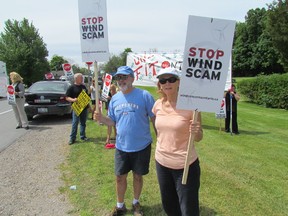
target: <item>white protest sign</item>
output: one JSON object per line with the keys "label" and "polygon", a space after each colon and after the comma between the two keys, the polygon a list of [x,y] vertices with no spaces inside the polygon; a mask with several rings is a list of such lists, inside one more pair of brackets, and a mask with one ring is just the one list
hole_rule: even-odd
{"label": "white protest sign", "polygon": [[55,78],[52,72],[48,72],[45,74],[45,78],[48,80],[55,79]]}
{"label": "white protest sign", "polygon": [[7,88],[7,96],[8,104],[13,105],[17,104],[16,103],[15,94],[14,95],[15,91],[15,90],[13,86],[12,85],[8,85]]}
{"label": "white protest sign", "polygon": [[7,85],[8,81],[7,77],[1,77],[0,75],[0,97],[5,97],[7,93]]}
{"label": "white protest sign", "polygon": [[133,84],[133,85],[140,86],[156,86],[158,80],[156,76],[160,69],[169,67],[174,68],[181,70],[183,58],[183,54],[181,53],[134,53],[130,52],[127,56],[127,66],[130,66],[134,72],[135,78]]}
{"label": "white protest sign", "polygon": [[216,112],[219,108],[221,101],[223,97],[229,64],[235,26],[235,21],[203,17],[193,16],[189,16],[186,40],[184,54],[181,79],[177,102],[177,109],[192,110],[207,112]]}
{"label": "white protest sign", "polygon": [[110,88],[112,80],[112,75],[111,75],[107,73],[105,76],[104,83],[103,82],[103,87],[101,95],[102,98],[107,101],[107,99],[109,95]]}
{"label": "white protest sign", "polygon": [[7,87],[9,84],[9,82],[6,69],[6,63],[5,63],[1,61],[0,62],[0,97],[6,97],[7,93]]}
{"label": "white protest sign", "polygon": [[63,63],[65,64],[62,64],[62,67],[64,72],[67,79],[70,80],[72,79],[74,75],[73,70],[71,64],[67,63]]}
{"label": "white protest sign", "polygon": [[215,117],[218,119],[221,119],[226,118],[226,105],[225,98],[223,98],[221,102],[221,105],[219,110],[217,110],[219,111],[215,113]]}
{"label": "white protest sign", "polygon": [[106,0],[78,0],[79,15],[80,33],[81,44],[82,56],[82,62],[94,62],[96,61],[101,62],[109,60],[108,39],[107,13],[106,4]]}

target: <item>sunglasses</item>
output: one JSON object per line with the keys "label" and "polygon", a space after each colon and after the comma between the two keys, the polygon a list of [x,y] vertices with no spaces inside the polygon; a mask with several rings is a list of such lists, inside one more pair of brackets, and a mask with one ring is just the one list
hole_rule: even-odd
{"label": "sunglasses", "polygon": [[159,79],[160,84],[164,84],[168,81],[170,83],[174,83],[179,79],[175,77],[171,77],[166,79],[164,78]]}
{"label": "sunglasses", "polygon": [[130,76],[126,75],[119,75],[115,77],[115,80],[117,81],[124,80],[128,80],[126,79]]}

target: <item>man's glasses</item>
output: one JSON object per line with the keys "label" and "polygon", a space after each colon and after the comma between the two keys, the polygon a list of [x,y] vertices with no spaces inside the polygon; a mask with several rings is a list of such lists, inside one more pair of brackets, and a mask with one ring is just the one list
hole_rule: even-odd
{"label": "man's glasses", "polygon": [[128,76],[129,75],[117,75],[116,77],[115,75],[115,80],[118,81],[123,80],[127,80]]}
{"label": "man's glasses", "polygon": [[166,79],[164,78],[159,79],[160,84],[164,84],[168,81],[170,83],[175,83],[178,79],[175,77],[171,77]]}

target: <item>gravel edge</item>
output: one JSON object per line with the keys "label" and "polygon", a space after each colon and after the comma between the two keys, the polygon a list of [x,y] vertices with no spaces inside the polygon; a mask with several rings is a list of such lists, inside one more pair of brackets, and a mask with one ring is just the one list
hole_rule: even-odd
{"label": "gravel edge", "polygon": [[44,123],[40,125],[31,125],[27,133],[17,140],[10,146],[0,153],[0,162],[1,166],[0,171],[0,215],[7,216],[28,216],[32,215],[51,216],[57,216],[72,215],[73,207],[69,201],[67,195],[60,193],[59,188],[65,187],[65,183],[61,179],[62,175],[59,167],[65,160],[69,153],[69,146],[67,143],[71,126],[69,121],[59,124]]}

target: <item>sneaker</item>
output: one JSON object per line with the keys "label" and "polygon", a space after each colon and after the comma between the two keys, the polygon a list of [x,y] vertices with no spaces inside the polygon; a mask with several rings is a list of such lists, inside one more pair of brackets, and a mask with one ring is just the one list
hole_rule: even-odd
{"label": "sneaker", "polygon": [[90,139],[86,137],[84,137],[80,139],[83,141],[88,141]]}
{"label": "sneaker", "polygon": [[138,201],[136,204],[132,204],[132,208],[134,216],[142,216],[143,214],[143,213],[141,209],[140,203]]}
{"label": "sneaker", "polygon": [[122,208],[117,208],[117,206],[115,207],[114,208],[112,213],[111,216],[121,216],[126,214],[127,210],[126,205],[125,207],[125,203]]}

